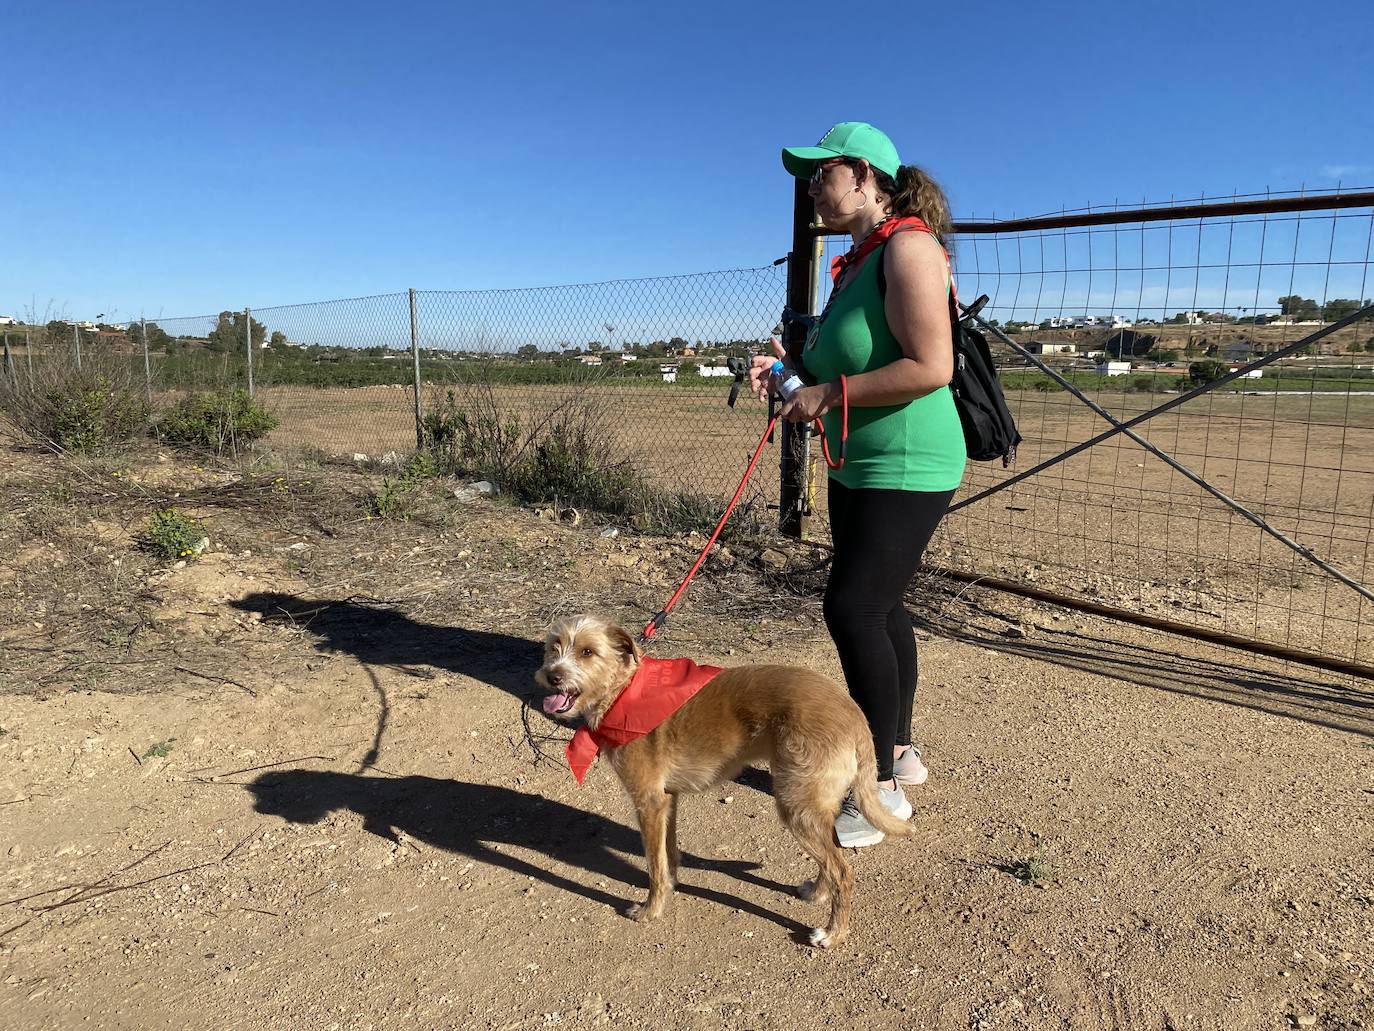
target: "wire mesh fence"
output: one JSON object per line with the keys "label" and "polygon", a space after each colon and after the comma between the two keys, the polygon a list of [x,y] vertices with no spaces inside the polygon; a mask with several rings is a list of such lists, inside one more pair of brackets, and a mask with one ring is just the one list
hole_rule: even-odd
{"label": "wire mesh fence", "polygon": [[[1141,416],[1192,388],[1236,369],[1241,377],[1145,421],[1138,429],[1151,443],[1357,585],[1340,581],[1124,435],[1117,434],[1002,491],[986,493],[1018,471],[972,462],[966,482],[930,553],[933,560],[965,573],[990,576],[1211,630],[1366,663],[1374,658],[1374,609],[1367,590],[1374,577],[1374,318],[1361,318],[1276,360],[1267,358],[1370,304],[1374,205],[1190,215],[1119,213],[1111,224],[1090,224],[1101,212],[1064,213],[1052,228],[963,222],[953,241],[960,298],[991,297],[984,316],[1121,421]],[[1111,427],[1099,415],[999,340],[991,340],[1008,397],[1024,437],[1017,463],[1022,470],[1052,460]],[[1250,208],[1278,207],[1287,197],[1247,198]],[[831,238],[831,253],[849,243]]]}
{"label": "wire mesh fence", "polygon": [[[992,341],[1024,440],[1015,469],[975,462],[928,555],[932,563],[965,575],[993,577],[1192,626],[1369,664],[1374,658],[1374,608],[1368,600],[1374,537],[1374,319],[1360,319],[1334,333],[1322,328],[1368,305],[1374,200],[1284,211],[1293,197],[1233,198],[1226,207],[1139,212],[1085,211],[1014,223],[961,222],[952,243],[960,297],[990,296],[985,313],[1011,339],[1119,420],[1148,416],[1137,432],[1279,533],[1271,534],[1120,433],[1057,460],[1110,427],[1084,403],[999,340]],[[249,386],[281,423],[268,440],[273,448],[308,447],[334,456],[403,456],[416,447],[423,415],[461,408],[476,396],[527,428],[544,423],[571,397],[596,397],[604,433],[616,451],[664,487],[720,498],[733,490],[765,422],[762,405],[725,406],[732,379],[725,360],[755,351],[774,327],[785,298],[786,272],[777,265],[688,276],[498,291],[420,291],[106,327],[53,324],[10,332],[7,375],[36,382],[45,363],[108,361],[164,405],[187,391]],[[1233,368],[1243,376],[1154,416],[1153,410]],[[824,473],[812,460],[813,534],[825,535]],[[777,504],[777,477],[756,475],[751,502]],[[1365,593],[1319,569],[1279,536],[1317,555]],[[1049,462],[1043,471],[996,491],[1019,472]],[[848,246],[848,239],[826,238],[827,257]]]}

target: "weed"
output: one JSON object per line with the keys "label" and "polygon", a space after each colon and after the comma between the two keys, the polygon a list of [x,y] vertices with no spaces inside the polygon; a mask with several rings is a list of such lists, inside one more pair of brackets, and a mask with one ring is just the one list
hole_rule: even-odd
{"label": "weed", "polygon": [[1039,886],[1058,879],[1058,867],[1045,856],[1043,840],[1037,835],[1035,839],[1035,846],[1031,856],[1016,861],[1002,868],[1027,886]]}
{"label": "weed", "polygon": [[113,628],[105,633],[101,638],[101,642],[114,650],[126,653],[131,651],[140,629],[138,626],[130,627]]}
{"label": "weed", "polygon": [[153,757],[162,758],[167,756],[173,750],[173,744],[177,739],[173,737],[153,744],[144,752],[141,758],[145,760]]}
{"label": "weed", "polygon": [[368,498],[368,513],[371,518],[385,519],[408,518],[413,508],[413,491],[424,480],[434,478],[443,474],[444,470],[440,460],[428,449],[415,452],[402,464],[399,477],[384,477],[381,487]]}
{"label": "weed", "polygon": [[369,517],[383,519],[405,518],[410,512],[410,493],[413,486],[412,480],[383,478],[382,486],[372,494],[368,500]]}
{"label": "weed", "polygon": [[[721,512],[717,499],[658,487],[613,445],[616,414],[611,399],[576,388],[540,415],[522,417],[505,409],[489,383],[480,379],[431,403],[425,419],[425,440],[443,472],[477,476],[494,481],[515,503],[568,506],[630,523],[643,530],[669,533],[712,529]],[[763,525],[746,503],[735,515],[723,534],[729,541],[762,535]]]}
{"label": "weed", "polygon": [[206,538],[204,523],[173,508],[156,511],[150,518],[142,539],[144,546],[166,560],[192,560],[200,554]]}

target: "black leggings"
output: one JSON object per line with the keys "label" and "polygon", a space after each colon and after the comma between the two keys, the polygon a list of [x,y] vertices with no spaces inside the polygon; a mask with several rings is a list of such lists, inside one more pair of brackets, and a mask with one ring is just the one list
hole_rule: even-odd
{"label": "black leggings", "polygon": [[911,723],[917,676],[917,658],[912,624],[903,604],[905,591],[914,575],[929,540],[948,507],[954,491],[934,493],[887,489],[849,488],[831,479],[828,486],[829,515],[834,553],[823,603],[824,620],[835,643],[849,692],[865,714],[874,738],[879,781],[893,777],[893,747],[911,743]]}

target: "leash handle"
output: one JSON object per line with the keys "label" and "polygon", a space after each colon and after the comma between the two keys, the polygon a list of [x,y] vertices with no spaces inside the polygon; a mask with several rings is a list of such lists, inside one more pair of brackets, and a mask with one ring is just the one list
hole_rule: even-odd
{"label": "leash handle", "polygon": [[839,379],[842,397],[841,436],[839,444],[839,457],[838,461],[833,460],[830,452],[828,439],[821,419],[816,419],[815,424],[821,438],[823,457],[829,469],[836,470],[842,468],[846,457],[848,429],[848,409],[847,377],[841,373]]}

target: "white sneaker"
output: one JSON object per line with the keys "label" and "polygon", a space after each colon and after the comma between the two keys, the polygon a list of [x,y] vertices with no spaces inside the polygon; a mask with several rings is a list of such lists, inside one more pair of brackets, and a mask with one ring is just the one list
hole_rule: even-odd
{"label": "white sneaker", "polygon": [[[838,842],[842,847],[855,848],[875,845],[884,840],[885,834],[870,823],[859,810],[851,794],[844,801],[840,812],[835,822],[835,829]],[[899,819],[904,820],[911,818],[913,809],[899,786],[889,790],[879,784],[878,793],[883,806]]]}
{"label": "white sneaker", "polygon": [[902,753],[894,762],[894,777],[898,784],[921,785],[928,779],[928,770],[923,762],[920,750],[909,744]]}

